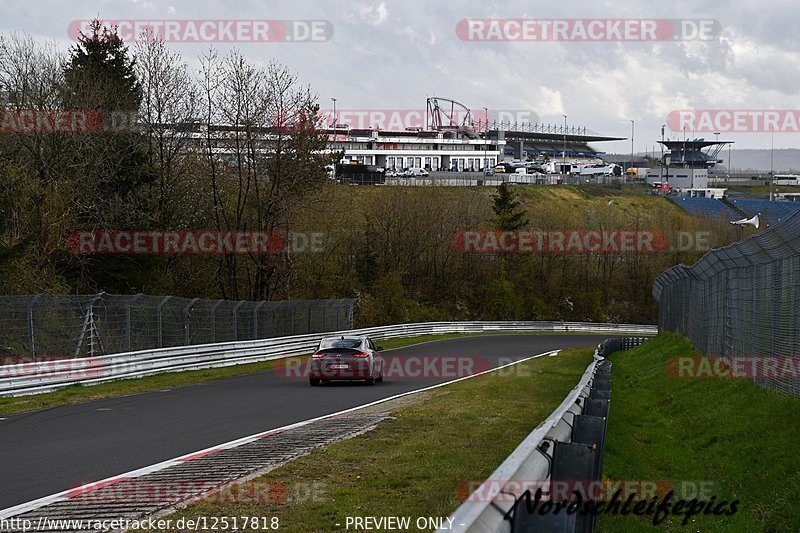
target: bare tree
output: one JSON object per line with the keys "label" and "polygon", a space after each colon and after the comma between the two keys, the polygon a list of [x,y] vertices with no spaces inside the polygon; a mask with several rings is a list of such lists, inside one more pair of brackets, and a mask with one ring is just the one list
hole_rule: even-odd
{"label": "bare tree", "polygon": [[[205,134],[203,150],[212,198],[213,219],[217,230],[234,231],[253,230],[271,232],[285,226],[288,214],[325,179],[324,165],[332,159],[325,152],[325,138],[317,132],[315,98],[308,87],[300,86],[296,75],[274,61],[263,67],[249,64],[239,51],[233,51],[222,59],[212,51],[201,58],[200,81]],[[218,267],[221,291],[228,297],[234,298],[247,296],[254,299],[267,299],[293,275],[289,255],[254,253],[244,258],[234,255],[221,256]],[[240,289],[240,282],[245,282],[246,290]]]}
{"label": "bare tree", "polygon": [[142,101],[137,120],[148,138],[150,163],[158,175],[152,190],[157,210],[154,216],[156,226],[162,228],[173,227],[177,224],[184,224],[190,227],[198,220],[205,193],[193,180],[192,159],[189,155],[194,145],[193,137],[201,131],[199,89],[187,66],[179,54],[168,49],[163,41],[150,35],[139,40],[135,49],[137,74],[142,86]]}

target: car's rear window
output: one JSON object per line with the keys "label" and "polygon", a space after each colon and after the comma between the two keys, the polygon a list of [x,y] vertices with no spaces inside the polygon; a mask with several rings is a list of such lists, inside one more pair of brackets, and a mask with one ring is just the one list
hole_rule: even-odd
{"label": "car's rear window", "polygon": [[358,349],[361,345],[361,339],[345,338],[336,338],[334,339],[323,339],[320,345],[320,350],[327,349]]}

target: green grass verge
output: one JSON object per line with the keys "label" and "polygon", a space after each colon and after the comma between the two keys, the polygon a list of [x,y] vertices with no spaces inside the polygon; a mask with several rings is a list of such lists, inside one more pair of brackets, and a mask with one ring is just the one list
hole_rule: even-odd
{"label": "green grass verge", "polygon": [[[6,398],[0,398],[0,415],[50,408],[64,405],[81,403],[94,400],[135,394],[168,388],[244,375],[269,370],[273,367],[273,360],[227,367],[165,373],[147,377],[114,381],[90,386],[74,385],[48,393]],[[428,335],[404,338],[387,339],[379,342],[381,346],[388,350],[422,342],[467,336],[463,334],[448,334],[444,335]]]}
{"label": "green grass verge", "polygon": [[800,404],[798,400],[756,387],[746,380],[677,378],[667,372],[667,363],[673,356],[696,354],[690,340],[675,334],[662,334],[641,347],[613,355],[612,396],[605,460],[604,477],[613,480],[664,480],[678,488],[680,481],[707,481],[717,487],[716,500],[739,500],[738,512],[730,517],[697,515],[687,526],[681,525],[682,518],[671,516],[657,527],[646,517],[600,515],[599,531],[646,531],[656,529],[663,531],[800,531],[800,460],[796,451],[800,436]]}
{"label": "green grass verge", "polygon": [[229,494],[264,494],[267,487],[284,487],[288,497],[279,501],[254,502],[221,495],[197,502],[171,515],[172,519],[219,516],[262,516],[279,518],[282,531],[343,531],[346,516],[401,516],[420,517],[446,517],[460,505],[469,481],[483,481],[537,425],[551,413],[575,385],[591,360],[593,348],[563,350],[558,357],[545,357],[522,363],[513,371],[503,371],[459,382],[424,393],[426,401],[401,407],[393,414],[396,418],[363,435],[327,446],[249,482],[238,485]]}

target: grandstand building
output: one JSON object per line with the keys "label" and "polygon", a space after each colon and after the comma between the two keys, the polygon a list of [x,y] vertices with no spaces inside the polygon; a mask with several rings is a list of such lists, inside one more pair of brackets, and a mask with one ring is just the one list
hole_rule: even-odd
{"label": "grandstand building", "polygon": [[588,143],[626,140],[622,138],[604,136],[585,128],[544,125],[515,125],[510,124],[493,127],[486,132],[486,136],[492,141],[505,142],[504,156],[520,160],[530,159],[538,161],[566,156],[567,160],[599,160],[606,154],[595,149]]}
{"label": "grandstand building", "polygon": [[328,149],[332,151],[343,151],[342,163],[350,161],[383,167],[389,170],[401,170],[411,168],[422,168],[433,171],[443,170],[476,171],[494,167],[502,158],[505,142],[491,142],[479,136],[471,135],[467,132],[451,131],[394,131],[337,129],[332,128],[326,132],[328,136]]}
{"label": "grandstand building", "polygon": [[491,121],[488,116],[476,118],[470,109],[455,101],[439,97],[428,98],[424,127],[387,128],[385,122],[382,127],[353,127],[336,116],[325,132],[328,136],[328,150],[344,152],[341,163],[356,162],[395,170],[422,168],[431,171],[453,171],[468,172],[494,168],[500,162],[513,160],[542,162],[563,157],[567,162],[578,159],[589,161],[599,160],[602,153],[589,146],[589,142],[616,141],[624,138],[607,137],[583,128],[542,124],[516,123]]}

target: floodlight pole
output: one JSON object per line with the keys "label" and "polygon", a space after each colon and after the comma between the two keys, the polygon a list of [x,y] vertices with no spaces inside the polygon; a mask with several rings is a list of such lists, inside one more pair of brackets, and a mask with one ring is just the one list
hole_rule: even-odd
{"label": "floodlight pole", "polygon": [[[635,168],[634,167],[634,144],[635,124],[634,120],[630,120],[631,124],[631,163],[631,169]],[[633,174],[633,169],[631,173],[633,180],[634,190],[636,186],[636,178],[637,176]]]}
{"label": "floodlight pole", "polygon": [[484,106],[483,108],[485,112],[484,118],[486,121],[484,132],[484,151],[483,170],[484,180],[488,175],[488,162],[487,158],[488,142],[488,108]]}
{"label": "floodlight pole", "polygon": [[[666,169],[666,173],[665,182],[667,184],[667,188],[664,189],[667,190],[669,185],[669,165],[670,155],[664,154],[664,161]],[[665,126],[667,125],[662,125],[662,154],[665,146],[663,143],[664,141]]]}
{"label": "floodlight pole", "polygon": [[[729,179],[731,174],[732,173],[731,166],[731,146],[729,143],[728,167],[728,170],[727,175]],[[726,186],[728,182],[728,181],[726,178]]]}
{"label": "floodlight pole", "polygon": [[564,142],[562,162],[562,169],[565,173],[565,183],[568,178],[568,173],[566,173],[566,157],[567,135],[567,115],[565,114],[561,116],[563,116],[565,120],[564,125]]}
{"label": "floodlight pole", "polygon": [[774,197],[773,196],[774,174],[774,128],[771,134],[771,145],[770,168],[770,201],[773,201]]}
{"label": "floodlight pole", "polygon": [[336,110],[336,104],[337,98],[333,97],[331,99],[333,103],[333,119],[334,139],[336,136],[337,125]]}

